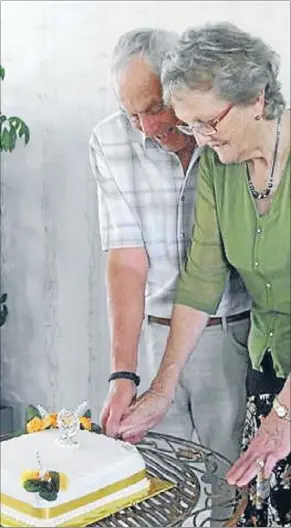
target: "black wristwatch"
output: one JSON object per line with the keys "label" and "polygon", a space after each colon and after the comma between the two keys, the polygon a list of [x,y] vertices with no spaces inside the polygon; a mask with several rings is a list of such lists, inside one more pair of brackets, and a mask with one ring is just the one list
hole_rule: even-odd
{"label": "black wristwatch", "polygon": [[118,371],[111,374],[108,379],[108,382],[118,379],[128,379],[134,382],[137,388],[139,386],[140,382],[140,378],[136,373],[128,371]]}

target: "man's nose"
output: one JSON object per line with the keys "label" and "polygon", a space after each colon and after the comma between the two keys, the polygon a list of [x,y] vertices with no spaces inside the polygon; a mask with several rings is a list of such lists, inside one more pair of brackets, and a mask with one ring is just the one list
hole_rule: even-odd
{"label": "man's nose", "polygon": [[159,121],[156,116],[152,116],[143,114],[144,115],[139,115],[139,122],[142,129],[145,135],[149,136],[153,136],[159,133],[160,125]]}

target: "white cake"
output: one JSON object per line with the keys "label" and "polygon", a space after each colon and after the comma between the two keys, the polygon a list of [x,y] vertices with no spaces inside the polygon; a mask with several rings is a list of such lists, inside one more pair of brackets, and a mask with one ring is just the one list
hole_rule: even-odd
{"label": "white cake", "polygon": [[[144,460],[135,447],[129,444],[104,436],[81,430],[78,435],[79,447],[73,448],[60,446],[54,441],[59,434],[58,430],[53,429],[24,435],[1,442],[1,526],[72,526],[72,520],[76,521],[93,511],[110,509],[115,503],[120,504],[123,500],[138,499],[146,495],[149,487],[149,481],[146,476]],[[24,489],[20,479],[22,473],[26,470],[38,469],[36,452],[38,452],[43,469],[64,473],[69,479],[68,491],[59,491],[56,501],[50,502],[40,498],[38,493],[29,492]],[[93,514],[91,522],[95,520]]]}

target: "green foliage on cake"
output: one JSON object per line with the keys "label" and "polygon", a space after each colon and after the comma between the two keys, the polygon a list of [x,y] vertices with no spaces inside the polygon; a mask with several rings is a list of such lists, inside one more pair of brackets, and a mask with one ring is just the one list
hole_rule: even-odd
{"label": "green foliage on cake", "polygon": [[22,474],[21,478],[24,489],[28,492],[37,493],[39,494],[39,497],[47,501],[53,501],[57,499],[59,490],[63,491],[67,490],[68,486],[68,479],[65,474],[54,471],[46,471],[43,476],[39,471],[31,470],[27,470]]}

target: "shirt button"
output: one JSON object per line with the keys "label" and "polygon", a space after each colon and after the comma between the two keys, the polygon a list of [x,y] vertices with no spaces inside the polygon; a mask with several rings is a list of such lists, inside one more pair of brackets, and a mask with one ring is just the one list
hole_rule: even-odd
{"label": "shirt button", "polygon": [[268,289],[271,288],[271,284],[270,283],[266,283],[266,286]]}
{"label": "shirt button", "polygon": [[269,336],[272,337],[273,335],[273,331],[269,331]]}
{"label": "shirt button", "polygon": [[179,236],[179,238],[183,240],[185,237],[184,233],[180,233]]}
{"label": "shirt button", "polygon": [[259,227],[256,232],[258,236],[259,235],[260,235],[262,231],[261,227],[260,229]]}
{"label": "shirt button", "polygon": [[255,266],[258,266],[259,262],[257,261],[255,261]]}

